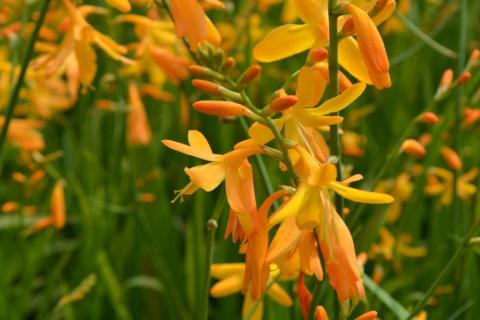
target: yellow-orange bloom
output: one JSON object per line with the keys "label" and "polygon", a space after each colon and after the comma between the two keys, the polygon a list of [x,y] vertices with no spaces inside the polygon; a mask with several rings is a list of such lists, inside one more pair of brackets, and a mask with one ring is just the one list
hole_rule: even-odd
{"label": "yellow-orange bloom", "polygon": [[171,0],[170,3],[171,9],[177,32],[178,37],[182,37],[185,36],[188,40],[192,50],[196,51],[203,43],[208,42],[216,46],[220,45],[221,39],[220,35],[211,21],[206,15],[202,7],[197,0]]}
{"label": "yellow-orange bloom", "polygon": [[[33,153],[42,150],[45,146],[45,142],[42,134],[37,130],[43,126],[42,122],[36,120],[24,119],[12,119],[9,126],[7,136],[8,141],[9,141],[20,148],[28,152]],[[0,127],[2,127],[4,123],[4,117],[0,115]]]}
{"label": "yellow-orange bloom", "polygon": [[51,216],[53,220],[53,224],[56,229],[61,229],[65,226],[66,220],[65,196],[64,193],[64,181],[58,181],[55,185],[52,191],[51,200],[50,204]]}
{"label": "yellow-orange bloom", "polygon": [[129,82],[129,102],[131,110],[128,115],[127,124],[128,127],[127,132],[127,138],[128,142],[132,145],[146,145],[150,143],[151,139],[151,130],[148,121],[147,115],[143,104],[141,100],[137,85],[133,82]]}
{"label": "yellow-orange bloom", "polygon": [[355,31],[357,37],[359,49],[371,80],[374,85],[378,88],[384,88],[392,86],[389,73],[389,63],[384,44],[375,24],[366,12],[352,4],[346,4],[343,8],[350,12],[353,20]]}

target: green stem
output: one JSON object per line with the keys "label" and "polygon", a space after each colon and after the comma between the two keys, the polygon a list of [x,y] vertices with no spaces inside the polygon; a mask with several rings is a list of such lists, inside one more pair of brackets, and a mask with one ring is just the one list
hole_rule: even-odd
{"label": "green stem", "polygon": [[424,308],[430,296],[434,293],[435,289],[439,286],[444,277],[448,274],[462,256],[464,252],[468,249],[469,245],[470,239],[474,237],[476,233],[480,230],[480,224],[478,219],[469,232],[464,238],[461,245],[455,252],[443,269],[434,281],[427,291],[423,297],[417,304],[407,319],[411,319]]}
{"label": "green stem", "polygon": [[[329,66],[330,92],[330,97],[338,96],[339,92],[339,84],[338,73],[339,69],[338,64],[338,36],[337,23],[338,17],[334,12],[336,5],[336,0],[329,0],[328,6],[329,16],[329,39],[330,37],[328,62]],[[331,156],[337,157],[336,166],[337,168],[338,180],[343,180],[342,169],[341,149],[339,133],[339,125],[333,125],[330,129],[330,142]],[[343,215],[343,198],[335,195],[336,208],[339,213]],[[338,117],[340,114],[338,111],[333,114]]]}
{"label": "green stem", "polygon": [[211,219],[207,223],[207,246],[206,251],[207,259],[205,269],[205,277],[203,285],[201,292],[201,302],[199,305],[200,310],[199,313],[199,319],[208,320],[209,298],[209,287],[211,279],[211,274],[210,270],[213,259],[213,254],[215,243],[215,238],[216,230],[218,226],[218,220],[225,206],[226,202],[226,198],[222,195],[217,204],[215,208]]}
{"label": "green stem", "polygon": [[[459,76],[464,70],[466,62],[467,38],[468,25],[467,0],[461,0],[460,16],[459,53],[457,71]],[[456,99],[454,121],[454,138],[453,147],[456,152],[460,154],[462,111],[462,99],[465,87],[461,86],[458,89]],[[466,224],[465,217],[461,209],[462,205],[460,198],[458,196],[457,184],[459,175],[461,172],[455,169],[453,180],[453,195],[452,212],[459,222],[457,231],[464,232]]]}
{"label": "green stem", "polygon": [[5,119],[0,134],[0,157],[1,157],[4,144],[10,123],[14,113],[21,87],[22,87],[28,66],[31,59],[36,41],[37,41],[38,35],[49,7],[51,0],[45,0],[43,4],[37,21],[36,22],[34,31],[29,40],[25,54],[21,66],[21,70],[19,76],[11,93],[7,104],[6,111]]}
{"label": "green stem", "polygon": [[433,49],[445,56],[452,59],[458,59],[458,54],[450,49],[444,46],[437,42],[421,30],[405,16],[398,11],[395,12],[395,16],[420,40]]}

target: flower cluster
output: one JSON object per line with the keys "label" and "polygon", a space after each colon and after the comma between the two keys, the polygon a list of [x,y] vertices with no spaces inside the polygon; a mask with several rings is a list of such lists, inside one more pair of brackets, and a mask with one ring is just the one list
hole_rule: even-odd
{"label": "flower cluster", "polygon": [[[190,66],[190,71],[199,79],[193,80],[193,87],[220,99],[196,101],[192,108],[202,113],[225,119],[245,118],[250,121],[247,139],[237,143],[232,150],[224,154],[214,153],[204,135],[195,129],[188,132],[188,144],[163,139],[165,147],[201,159],[208,163],[184,169],[190,182],[178,192],[175,201],[201,189],[210,193],[225,181],[225,191],[230,210],[225,236],[240,244],[239,252],[245,256],[245,263],[221,263],[212,265],[212,276],[220,280],[211,289],[212,296],[221,297],[240,291],[245,295],[244,314],[256,319],[261,318],[263,294],[267,294],[280,304],[291,305],[292,300],[278,281],[298,280],[297,291],[304,316],[308,316],[312,299],[303,276],[313,276],[319,281],[323,280],[325,267],[331,286],[335,289],[345,315],[350,314],[357,302],[366,296],[351,234],[335,204],[335,197],[361,203],[386,204],[394,200],[388,194],[359,190],[349,185],[363,178],[359,173],[344,179],[339,154],[331,152],[335,137],[327,134],[344,120],[338,113],[359,99],[368,84],[383,89],[391,85],[388,60],[383,42],[376,25],[384,21],[392,14],[395,7],[395,1],[341,2],[330,12],[326,0],[296,0],[292,2],[298,15],[305,23],[301,25],[287,24],[272,31],[252,49],[254,57],[261,62],[273,62],[310,49],[309,59],[291,78],[297,78],[295,92],[291,92],[288,85],[273,92],[266,106],[260,108],[248,93],[248,88],[254,86],[261,73],[260,65],[252,65],[235,77],[235,58],[226,56],[216,42],[212,42],[201,26],[193,30],[185,28],[184,19],[195,16],[198,6],[197,2],[173,10],[178,34],[187,38],[199,64]],[[280,186],[258,205],[253,176],[257,173],[252,164],[252,156],[271,158],[279,163],[278,169],[269,170],[285,174],[288,184]],[[333,81],[339,81],[339,91],[324,99],[326,89],[337,87]],[[332,72],[331,63],[339,63],[348,74]],[[316,309],[317,319],[328,319],[325,310],[320,305]],[[329,29],[329,21],[336,23],[338,32],[332,36]],[[373,319],[377,313],[371,312],[361,319]],[[198,46],[200,37],[209,43]],[[338,53],[333,60],[330,56],[332,50]]]}

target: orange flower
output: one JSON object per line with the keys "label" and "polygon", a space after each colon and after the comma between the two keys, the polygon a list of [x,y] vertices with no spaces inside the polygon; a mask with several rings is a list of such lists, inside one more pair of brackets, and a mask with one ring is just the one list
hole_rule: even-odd
{"label": "orange flower", "polygon": [[182,37],[185,36],[188,40],[192,50],[196,51],[203,43],[208,42],[216,46],[220,45],[221,39],[220,35],[211,21],[206,15],[203,9],[197,0],[171,0],[170,4],[173,17],[176,27],[178,37]]}
{"label": "orange flower", "polygon": [[363,298],[365,294],[360,272],[359,265],[356,258],[353,241],[350,232],[342,219],[334,209],[332,216],[329,222],[330,233],[326,236],[322,231],[318,234],[322,253],[325,258],[327,272],[328,272],[330,285],[335,288],[338,298],[342,302],[353,297],[358,297]]}
{"label": "orange flower", "polygon": [[129,99],[130,103],[131,111],[128,116],[128,130],[127,137],[129,144],[134,145],[146,145],[150,143],[151,139],[151,130],[148,121],[147,115],[143,104],[140,97],[136,83],[130,81],[129,86]]}
{"label": "orange flower", "polygon": [[[43,126],[42,122],[34,120],[24,119],[12,119],[8,130],[7,137],[10,142],[24,150],[31,153],[34,153],[41,150],[45,147],[45,142],[42,134],[37,130]],[[3,126],[4,121],[4,117],[0,115],[0,127]]]}
{"label": "orange flower", "polygon": [[58,181],[55,185],[52,191],[50,206],[53,223],[56,229],[61,229],[65,226],[66,218],[65,200],[64,189],[64,181]]}
{"label": "orange flower", "polygon": [[389,74],[389,63],[384,44],[375,24],[365,11],[352,4],[346,4],[343,8],[350,12],[354,25],[355,32],[357,36],[359,49],[371,80],[374,85],[379,88],[386,88],[391,86],[391,82]]}

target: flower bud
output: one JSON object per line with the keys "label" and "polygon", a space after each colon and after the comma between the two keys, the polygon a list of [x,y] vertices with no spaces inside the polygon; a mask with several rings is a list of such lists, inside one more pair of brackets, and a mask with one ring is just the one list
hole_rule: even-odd
{"label": "flower bud", "polygon": [[465,71],[459,76],[458,81],[458,85],[462,85],[469,81],[471,78],[471,73],[467,71]]}
{"label": "flower bud", "polygon": [[197,65],[190,65],[188,68],[192,74],[199,76],[201,76],[205,74],[206,70],[208,70],[207,68]]}
{"label": "flower bud", "polygon": [[192,80],[192,85],[197,89],[204,92],[214,95],[219,95],[219,90],[220,86],[217,84],[210,81],[197,79]]}
{"label": "flower bud", "polygon": [[377,318],[377,312],[373,310],[365,313],[356,318],[355,320],[372,320]]}
{"label": "flower bud", "polygon": [[282,96],[277,98],[272,101],[268,109],[274,112],[281,112],[291,107],[297,103],[298,99],[296,96],[290,95],[285,95],[287,96]]}
{"label": "flower bud", "polygon": [[477,61],[478,59],[479,61],[480,55],[480,50],[476,49],[474,49],[471,54],[468,60],[468,65],[470,65]]}
{"label": "flower bud", "polygon": [[261,71],[261,66],[256,64],[249,67],[241,76],[239,80],[239,83],[242,84],[248,84],[254,80],[258,77]]}
{"label": "flower bud", "polygon": [[310,57],[311,59],[314,63],[321,62],[328,58],[328,54],[329,54],[328,50],[324,48],[314,48],[316,49],[312,49],[310,53]]}
{"label": "flower bud", "polygon": [[449,69],[445,70],[442,76],[440,83],[440,87],[448,87],[452,83],[453,77],[453,71],[452,69]]}
{"label": "flower bud", "polygon": [[193,108],[198,111],[206,114],[215,116],[224,117],[230,117],[250,115],[251,111],[244,106],[240,104],[234,102],[224,101],[220,101],[207,100],[203,101],[199,101],[193,104]]}
{"label": "flower bud", "polygon": [[223,68],[223,72],[226,74],[228,74],[235,68],[236,64],[236,62],[234,58],[232,57],[228,57],[225,61]]}
{"label": "flower bud", "polygon": [[441,150],[441,154],[444,160],[449,167],[454,170],[460,170],[462,167],[462,163],[460,158],[456,151],[448,147],[442,147]]}
{"label": "flower bud", "polygon": [[438,123],[439,119],[437,115],[435,113],[431,112],[423,112],[417,119],[417,120],[425,124],[434,124]]}
{"label": "flower bud", "polygon": [[416,140],[412,139],[408,139],[403,142],[403,143],[400,149],[407,154],[413,157],[418,159],[423,157],[426,155],[426,151],[424,147]]}

